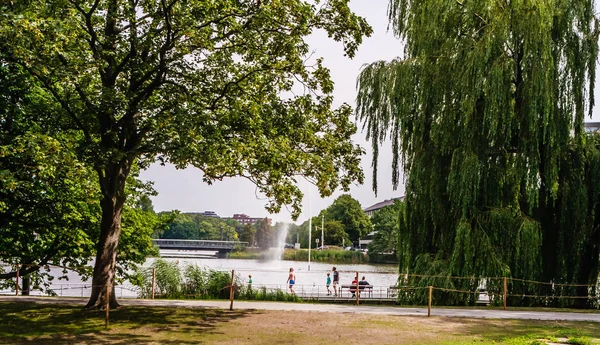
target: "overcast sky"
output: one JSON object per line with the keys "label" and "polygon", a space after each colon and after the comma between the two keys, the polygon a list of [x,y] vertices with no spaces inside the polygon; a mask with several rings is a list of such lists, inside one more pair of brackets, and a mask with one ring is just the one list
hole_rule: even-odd
{"label": "overcast sky", "polygon": [[[202,172],[194,167],[183,170],[177,170],[172,166],[153,165],[141,175],[141,179],[154,181],[154,186],[159,195],[153,198],[155,211],[179,210],[183,212],[201,212],[209,210],[214,211],[222,217],[230,217],[235,213],[244,213],[252,217],[269,217],[276,221],[291,221],[290,211],[284,207],[279,214],[269,214],[264,207],[267,202],[264,196],[260,195],[252,183],[242,178],[232,178],[217,182],[210,186],[202,182]],[[354,0],[350,3],[354,12],[366,18],[374,30],[373,35],[364,41],[353,60],[344,57],[341,44],[333,42],[321,33],[313,34],[308,40],[315,53],[314,57],[324,57],[324,63],[331,71],[331,76],[335,84],[335,106],[345,102],[354,107],[356,94],[355,83],[362,65],[379,60],[391,60],[401,53],[402,47],[400,43],[387,29],[388,22],[386,13],[388,0]],[[367,152],[362,161],[362,166],[365,173],[365,184],[351,187],[350,193],[365,208],[380,201],[403,195],[405,189],[402,184],[396,191],[392,190],[391,179],[391,145],[384,145],[380,150],[380,158],[378,182],[378,193],[376,197],[371,188],[372,171],[371,166],[371,151],[359,124],[359,131],[354,137],[355,142],[362,146]],[[305,195],[303,202],[303,211],[296,223],[302,222],[330,205],[341,192],[337,192],[333,196],[322,199],[318,196],[317,188],[302,180],[300,186]],[[598,121],[597,109],[593,120]]]}

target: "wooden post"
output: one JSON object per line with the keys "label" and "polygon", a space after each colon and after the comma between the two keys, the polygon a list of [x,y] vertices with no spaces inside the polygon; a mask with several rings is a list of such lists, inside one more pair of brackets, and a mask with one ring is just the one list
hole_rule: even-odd
{"label": "wooden post", "polygon": [[230,289],[230,310],[233,310],[234,291],[234,270],[232,270],[231,284]]}
{"label": "wooden post", "polygon": [[507,302],[507,277],[504,277],[503,280],[503,306],[504,310],[506,310]]}
{"label": "wooden post", "polygon": [[356,282],[356,305],[359,305],[359,299],[360,293],[358,281],[359,273],[360,272],[356,272],[355,280]]}
{"label": "wooden post", "polygon": [[19,264],[17,264],[16,269],[16,273],[15,290],[15,296],[18,296],[19,290],[19,274],[20,268]]}
{"label": "wooden post", "polygon": [[433,288],[432,286],[428,286],[429,290],[428,296],[429,294],[428,303],[428,317],[430,317],[432,301],[432,292]]}
{"label": "wooden post", "polygon": [[109,325],[109,320],[110,302],[110,296],[111,288],[110,283],[108,286],[107,284],[106,297],[106,310],[105,325],[105,329],[108,329]]}
{"label": "wooden post", "polygon": [[155,297],[155,284],[156,272],[156,268],[152,268],[152,279],[151,294],[151,298],[154,299]]}

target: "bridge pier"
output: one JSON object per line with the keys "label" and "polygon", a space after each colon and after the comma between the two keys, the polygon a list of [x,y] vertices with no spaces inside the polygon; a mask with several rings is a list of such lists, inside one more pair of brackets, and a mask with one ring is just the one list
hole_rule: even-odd
{"label": "bridge pier", "polygon": [[227,258],[229,251],[226,251],[222,250],[224,251],[218,251],[217,254],[217,258]]}

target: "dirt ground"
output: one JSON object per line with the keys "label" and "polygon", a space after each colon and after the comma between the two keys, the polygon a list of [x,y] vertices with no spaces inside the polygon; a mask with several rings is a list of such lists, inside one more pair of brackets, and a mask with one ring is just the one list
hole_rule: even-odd
{"label": "dirt ground", "polygon": [[141,345],[241,344],[262,344],[266,345],[293,344],[374,344],[378,345],[397,344],[433,344],[440,345],[481,344],[540,345],[552,343],[563,337],[573,344],[600,344],[600,328],[597,323],[524,320],[501,320],[414,316],[399,316],[368,314],[300,311],[270,311],[250,309],[227,310],[208,308],[156,307],[127,307],[111,311],[109,330],[104,329],[104,311],[86,311],[77,305],[61,305],[26,303],[0,303],[0,344],[94,344]]}

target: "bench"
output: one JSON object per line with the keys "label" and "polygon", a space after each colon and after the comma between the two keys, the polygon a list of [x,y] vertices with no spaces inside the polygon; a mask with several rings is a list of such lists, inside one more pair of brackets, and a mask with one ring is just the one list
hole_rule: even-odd
{"label": "bench", "polygon": [[390,286],[387,291],[387,297],[390,298],[394,298],[398,296],[398,293],[399,287],[395,285],[394,286]]}
{"label": "bench", "polygon": [[[358,285],[360,293],[365,292],[368,294],[368,297],[372,297],[373,289],[373,285]],[[356,285],[352,284],[348,284],[346,285],[340,285],[340,296],[342,296],[343,291],[347,289],[350,293],[354,293],[356,290]]]}

